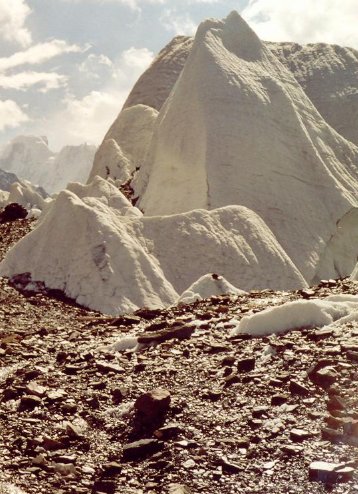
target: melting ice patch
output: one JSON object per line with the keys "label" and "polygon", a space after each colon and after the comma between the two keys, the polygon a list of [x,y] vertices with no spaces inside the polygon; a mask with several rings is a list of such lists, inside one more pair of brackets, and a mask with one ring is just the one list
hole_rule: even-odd
{"label": "melting ice patch", "polygon": [[358,315],[358,296],[346,295],[328,297],[328,299],[315,299],[307,301],[300,300],[286,303],[278,307],[269,308],[259,313],[243,317],[237,324],[233,330],[233,334],[246,333],[257,336],[282,333],[292,329],[322,327],[331,324],[346,317],[352,317],[353,313],[357,319]]}

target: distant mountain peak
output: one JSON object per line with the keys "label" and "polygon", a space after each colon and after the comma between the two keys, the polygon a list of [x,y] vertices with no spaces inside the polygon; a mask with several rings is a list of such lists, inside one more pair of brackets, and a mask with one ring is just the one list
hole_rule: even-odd
{"label": "distant mountain peak", "polygon": [[42,186],[48,193],[57,192],[66,187],[68,182],[77,181],[85,182],[93,162],[93,158],[96,151],[96,146],[85,143],[78,145],[71,145],[65,146],[57,153],[53,152],[48,146],[48,140],[46,136],[24,135],[17,136],[4,147],[0,155],[0,168],[16,174],[18,178],[28,180],[33,184]]}

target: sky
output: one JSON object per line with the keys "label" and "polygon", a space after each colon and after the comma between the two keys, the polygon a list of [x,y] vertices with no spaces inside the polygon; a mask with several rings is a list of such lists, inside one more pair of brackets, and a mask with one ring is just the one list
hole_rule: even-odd
{"label": "sky", "polygon": [[293,41],[301,43],[318,42],[334,43],[358,48],[358,0],[302,0],[298,1],[278,0],[14,0],[0,0],[0,146],[20,134],[47,135],[51,149],[56,151],[66,144],[79,144],[85,142],[98,145],[118,113],[135,81],[149,65],[158,51],[177,34],[194,35],[198,24],[207,17],[223,18],[233,10],[239,11],[262,39],[278,41]]}

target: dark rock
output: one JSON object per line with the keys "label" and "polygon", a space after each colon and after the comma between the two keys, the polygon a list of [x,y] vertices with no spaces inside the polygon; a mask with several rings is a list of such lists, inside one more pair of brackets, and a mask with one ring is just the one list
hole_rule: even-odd
{"label": "dark rock", "polygon": [[98,410],[100,407],[100,403],[99,399],[97,395],[93,395],[87,399],[86,402],[90,408],[91,407],[94,410]]}
{"label": "dark rock", "polygon": [[213,389],[205,390],[205,392],[203,394],[203,398],[208,399],[214,402],[217,401],[219,401],[222,395],[222,391],[218,388],[211,388]]}
{"label": "dark rock", "polygon": [[249,358],[247,358],[239,360],[237,363],[237,368],[239,372],[249,372],[255,369],[255,358],[253,357]]}
{"label": "dark rock", "polygon": [[30,411],[39,406],[42,404],[42,400],[39,397],[31,395],[25,395],[21,398],[19,406],[19,411]]}
{"label": "dark rock", "polygon": [[123,449],[123,453],[122,460],[123,462],[140,460],[150,456],[155,453],[163,449],[164,443],[155,439],[141,439],[143,440],[136,441],[132,443],[126,444]]}
{"label": "dark rock", "polygon": [[76,403],[68,402],[67,402],[63,404],[61,409],[64,414],[75,414],[78,408]]}
{"label": "dark rock", "polygon": [[236,441],[238,448],[242,448],[246,449],[249,448],[250,444],[250,440],[248,438],[244,437],[240,438],[239,437]]}
{"label": "dark rock", "polygon": [[260,418],[264,416],[267,416],[267,413],[270,409],[270,407],[266,406],[257,406],[259,407],[255,407],[252,412],[252,417],[255,418]]}
{"label": "dark rock", "polygon": [[308,299],[315,296],[316,294],[317,293],[313,290],[309,289],[305,290],[300,290],[299,292],[301,295],[303,299]]}
{"label": "dark rock", "polygon": [[1,210],[0,217],[0,224],[17,220],[26,218],[28,214],[27,210],[24,207],[17,203],[12,203],[4,207],[6,208],[2,211]]}
{"label": "dark rock", "polygon": [[156,318],[160,316],[162,314],[162,310],[160,309],[155,309],[141,308],[135,312],[135,315],[139,316],[139,317],[147,320],[151,320]]}
{"label": "dark rock", "polygon": [[75,375],[81,370],[81,366],[72,364],[68,364],[70,365],[66,365],[64,369],[64,373],[68,375]]}
{"label": "dark rock", "polygon": [[128,391],[126,388],[122,387],[117,387],[111,390],[112,399],[114,404],[118,404],[122,402],[125,397],[128,393]]}
{"label": "dark rock", "polygon": [[340,418],[334,417],[332,415],[328,415],[325,419],[325,421],[327,425],[328,428],[334,429],[338,429],[343,426],[344,420]]}
{"label": "dark rock", "polygon": [[169,391],[161,388],[157,388],[138,397],[134,406],[136,413],[136,418],[142,425],[154,425],[163,420],[170,406],[171,396]]}
{"label": "dark rock", "polygon": [[221,361],[221,365],[224,367],[226,366],[230,366],[234,365],[236,359],[235,356],[231,355],[226,355],[228,356],[223,357]]}
{"label": "dark rock", "polygon": [[334,384],[337,379],[338,375],[334,368],[330,367],[325,367],[311,374],[310,373],[310,377],[313,382],[319,386],[320,386],[325,389],[330,387],[333,383]]}
{"label": "dark rock", "polygon": [[83,435],[81,430],[75,425],[69,422],[66,425],[66,433],[70,438],[75,439],[79,439],[83,438]]}
{"label": "dark rock", "polygon": [[348,360],[352,361],[350,362],[358,363],[358,351],[356,351],[348,350],[346,354]]}
{"label": "dark rock", "polygon": [[280,394],[276,394],[271,397],[271,405],[274,406],[279,406],[287,402],[288,401],[288,397],[285,395]]}
{"label": "dark rock", "polygon": [[223,352],[226,352],[230,350],[230,346],[227,345],[223,343],[215,342],[209,342],[206,349],[207,353],[211,354],[215,354]]}
{"label": "dark rock", "polygon": [[61,351],[56,355],[56,359],[58,363],[62,363],[65,362],[68,357],[69,356],[67,352],[63,351]]}
{"label": "dark rock", "polygon": [[262,420],[258,419],[250,419],[248,422],[249,425],[253,428],[257,428],[261,427],[263,423]]}
{"label": "dark rock", "polygon": [[333,329],[323,328],[318,330],[317,330],[312,333],[312,339],[316,340],[317,341],[327,338],[331,337],[333,334]]}
{"label": "dark rock", "polygon": [[75,463],[77,459],[75,455],[55,455],[53,457],[57,463],[67,464],[71,464]]}
{"label": "dark rock", "polygon": [[226,387],[232,386],[231,385],[239,382],[239,379],[238,374],[236,370],[233,370],[229,375],[224,377],[225,388]]}
{"label": "dark rock", "polygon": [[310,394],[310,389],[297,381],[293,380],[291,380],[289,384],[289,389],[291,393],[291,394],[295,395],[306,396]]}
{"label": "dark rock", "polygon": [[141,318],[138,316],[130,315],[132,316],[126,315],[115,318],[111,320],[110,321],[110,325],[113,326],[123,326],[128,327],[130,326],[137,325],[141,322]]}
{"label": "dark rock", "polygon": [[56,439],[54,439],[48,436],[44,436],[42,440],[41,445],[45,450],[50,451],[54,451],[59,450],[64,448],[65,446],[63,442]]}
{"label": "dark rock", "polygon": [[94,494],[98,493],[109,494],[115,494],[116,488],[116,483],[113,481],[103,480],[99,480],[94,483],[92,491]]}
{"label": "dark rock", "polygon": [[16,389],[11,387],[7,387],[9,388],[4,389],[3,393],[3,397],[4,401],[9,401],[15,399],[19,396],[19,390]]}
{"label": "dark rock", "polygon": [[195,330],[195,326],[184,325],[182,326],[178,326],[164,330],[155,332],[147,332],[143,333],[138,336],[138,343],[146,344],[157,343],[161,343],[173,339],[177,339],[182,340],[190,338]]}
{"label": "dark rock", "polygon": [[168,328],[169,325],[166,320],[162,321],[152,323],[145,327],[145,331],[152,332]]}
{"label": "dark rock", "polygon": [[196,441],[192,441],[184,439],[185,440],[177,441],[174,444],[180,448],[187,449],[196,448],[198,447],[198,443]]}
{"label": "dark rock", "polygon": [[123,466],[116,462],[110,462],[108,463],[107,463],[102,466],[102,473],[103,477],[110,477],[118,475],[121,471]]}
{"label": "dark rock", "polygon": [[230,461],[224,456],[219,459],[219,463],[222,467],[222,471],[229,474],[236,474],[244,471],[244,468],[238,464]]}

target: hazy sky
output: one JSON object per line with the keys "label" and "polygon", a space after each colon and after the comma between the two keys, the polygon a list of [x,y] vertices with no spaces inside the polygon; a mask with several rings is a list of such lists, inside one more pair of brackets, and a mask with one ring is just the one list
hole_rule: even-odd
{"label": "hazy sky", "polygon": [[0,0],[0,145],[19,134],[47,135],[54,151],[64,144],[87,142],[98,144],[117,114],[134,82],[150,63],[156,53],[176,34],[194,34],[199,22],[208,17],[224,17],[232,10],[237,9],[263,39],[296,41],[302,43],[319,41],[341,44],[358,48],[358,0],[159,0]]}

